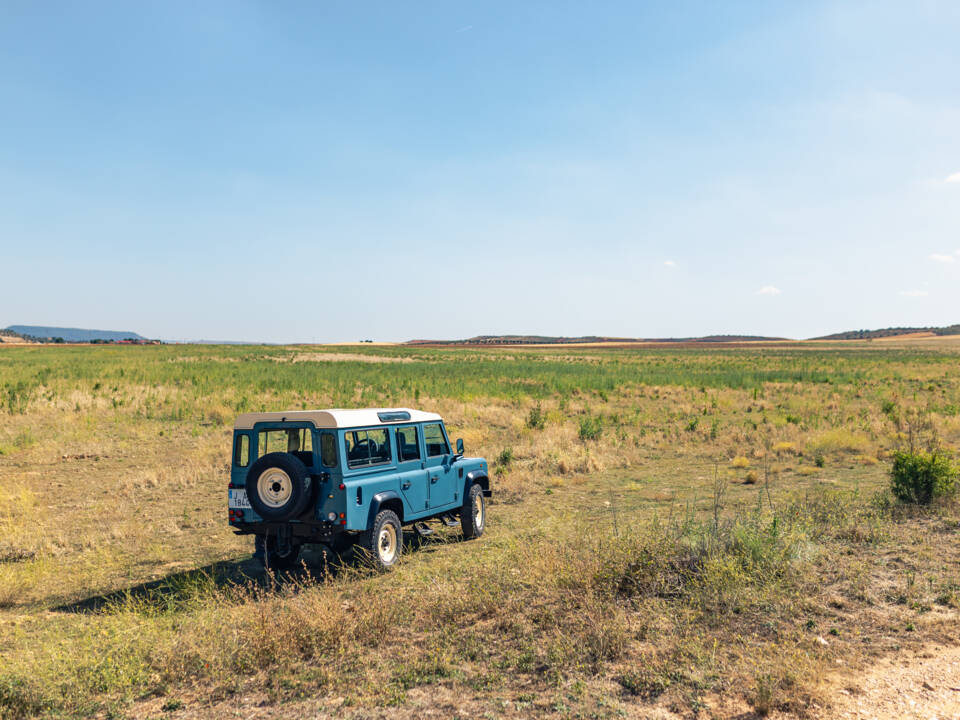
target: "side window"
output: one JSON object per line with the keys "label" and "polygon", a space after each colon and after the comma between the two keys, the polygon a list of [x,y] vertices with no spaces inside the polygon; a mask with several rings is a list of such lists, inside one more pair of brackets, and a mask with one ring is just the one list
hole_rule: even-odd
{"label": "side window", "polygon": [[388,431],[384,429],[378,429],[351,431],[345,432],[345,447],[347,455],[348,467],[353,468],[389,462],[391,458]]}
{"label": "side window", "polygon": [[420,460],[420,450],[418,441],[417,430],[415,426],[397,428],[396,431],[398,458],[400,462]]}
{"label": "side window", "polygon": [[325,432],[321,434],[320,438],[321,454],[321,458],[322,462],[325,467],[334,468],[338,466],[336,442],[336,438],[334,434]]}
{"label": "side window", "polygon": [[448,446],[440,424],[436,423],[434,424],[426,424],[423,429],[427,455],[429,457],[444,455],[449,452]]}
{"label": "side window", "polygon": [[245,467],[249,464],[250,456],[250,439],[249,434],[239,434],[235,437],[234,456],[234,465],[238,467]]}

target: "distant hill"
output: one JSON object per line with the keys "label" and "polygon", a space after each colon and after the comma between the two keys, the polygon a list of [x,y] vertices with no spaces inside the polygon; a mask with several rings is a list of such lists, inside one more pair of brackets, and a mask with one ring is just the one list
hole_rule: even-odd
{"label": "distant hill", "polygon": [[941,327],[901,327],[872,330],[854,330],[813,338],[813,340],[840,340],[873,339],[920,333],[931,333],[939,336],[960,335],[960,323],[949,326]]}
{"label": "distant hill", "polygon": [[26,338],[47,339],[60,338],[66,342],[117,341],[126,340],[147,340],[137,333],[126,331],[113,331],[41,326],[13,325],[5,329]]}
{"label": "distant hill", "polygon": [[408,345],[430,345],[434,344],[453,345],[513,345],[548,344],[623,343],[645,342],[650,343],[689,343],[764,342],[782,341],[786,338],[744,335],[716,335],[701,337],[671,338],[628,338],[601,336],[564,337],[517,335],[484,335],[462,340],[428,340],[420,339],[408,341]]}

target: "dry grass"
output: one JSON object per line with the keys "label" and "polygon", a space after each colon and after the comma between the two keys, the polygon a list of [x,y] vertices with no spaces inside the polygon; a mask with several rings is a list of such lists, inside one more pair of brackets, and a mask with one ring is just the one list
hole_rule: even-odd
{"label": "dry grass", "polygon": [[[956,356],[803,356],[803,364],[844,364],[847,382],[772,381],[744,388],[739,369],[759,362],[750,350],[710,358],[709,367],[734,368],[717,387],[700,386],[695,375],[652,386],[643,378],[701,360],[697,353],[525,351],[506,356],[490,351],[432,353],[394,348],[356,350],[365,357],[408,358],[409,363],[339,360],[324,365],[345,375],[314,375],[310,363],[275,362],[282,349],[105,349],[8,349],[0,350],[0,384],[37,377],[23,412],[6,413],[0,428],[0,708],[9,717],[48,713],[149,715],[182,702],[201,714],[251,697],[272,704],[314,697],[318,715],[418,714],[444,692],[473,713],[618,715],[643,702],[690,712],[725,694],[746,698],[757,709],[801,709],[815,696],[824,673],[931,638],[952,635],[957,609],[957,509],[949,504],[918,513],[871,500],[886,483],[885,455],[898,439],[883,402],[929,407],[937,431],[948,448],[960,441],[960,387],[947,371]],[[305,571],[280,583],[263,577],[249,560],[251,542],[230,534],[223,507],[231,420],[241,409],[379,404],[429,407],[441,412],[471,453],[487,456],[494,468],[491,526],[480,542],[460,543],[450,531],[408,553],[397,571],[381,578],[349,564],[324,574],[324,558],[314,553]],[[473,381],[413,385],[423,362],[441,379],[451,364]],[[277,390],[271,372],[304,372],[302,385]],[[572,371],[580,390],[563,385]],[[544,422],[527,421],[538,405]],[[77,369],[95,360],[95,375]],[[262,375],[234,375],[264,366]]]}

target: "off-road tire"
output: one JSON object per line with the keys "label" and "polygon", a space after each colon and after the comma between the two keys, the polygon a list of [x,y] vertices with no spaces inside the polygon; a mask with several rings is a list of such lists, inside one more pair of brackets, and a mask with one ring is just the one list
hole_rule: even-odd
{"label": "off-road tire", "polygon": [[377,515],[370,529],[362,535],[354,547],[361,550],[368,560],[378,571],[385,571],[396,565],[402,552],[403,542],[402,527],[398,516],[391,510],[382,510]]}
{"label": "off-road tire", "polygon": [[[302,514],[311,498],[311,479],[303,462],[292,454],[278,452],[265,455],[254,462],[248,471],[245,484],[247,497],[253,510],[265,520],[274,521],[285,521]],[[262,477],[266,480],[275,479],[269,484],[260,482]]]}
{"label": "off-road tire", "polygon": [[473,483],[464,499],[464,503],[461,509],[460,515],[462,531],[465,539],[479,538],[483,533],[486,523],[486,516],[485,499],[482,486]]}

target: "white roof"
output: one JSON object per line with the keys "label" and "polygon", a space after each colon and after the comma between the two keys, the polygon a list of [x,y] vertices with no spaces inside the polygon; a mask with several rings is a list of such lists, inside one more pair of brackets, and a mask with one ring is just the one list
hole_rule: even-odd
{"label": "white roof", "polygon": [[[408,408],[375,408],[373,409],[335,409],[313,410],[296,410],[275,412],[246,413],[239,415],[235,423],[235,429],[252,429],[256,423],[267,422],[309,422],[318,428],[342,428],[403,423],[408,422],[441,421],[441,416],[437,414]],[[408,413],[409,417],[395,419],[381,420],[378,413]]]}

